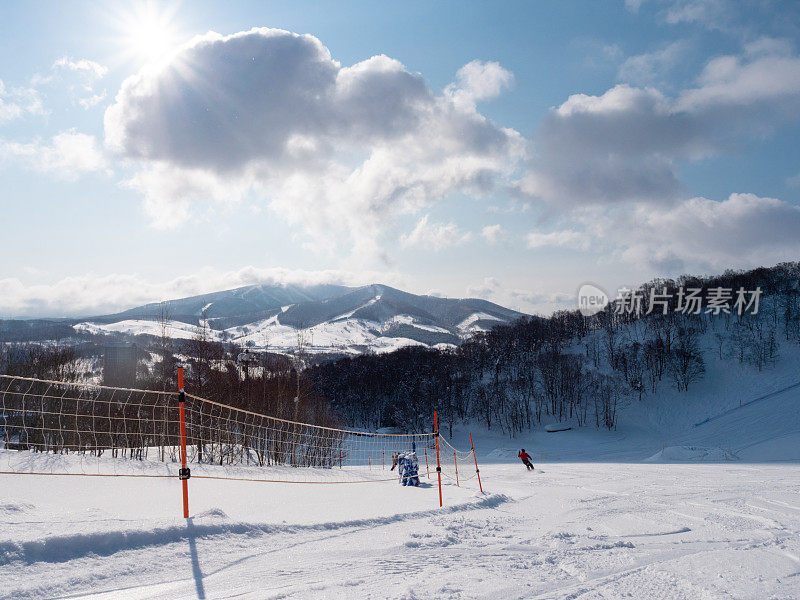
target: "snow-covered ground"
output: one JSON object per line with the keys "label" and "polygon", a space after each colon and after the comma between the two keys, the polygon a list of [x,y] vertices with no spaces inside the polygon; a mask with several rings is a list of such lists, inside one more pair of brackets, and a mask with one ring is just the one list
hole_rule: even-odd
{"label": "snow-covered ground", "polygon": [[[725,598],[781,599],[800,598],[800,465],[792,463],[645,464],[594,462],[537,462],[537,472],[527,473],[519,463],[503,462],[492,449],[480,469],[486,494],[479,494],[475,478],[458,488],[448,480],[444,486],[445,509],[440,509],[434,480],[423,479],[423,488],[403,488],[393,482],[345,485],[290,485],[191,479],[189,521],[180,518],[180,485],[176,479],[94,478],[59,476],[0,475],[0,598],[194,599],[337,598]],[[0,466],[19,459],[3,455]]]}
{"label": "snow-covered ground", "polygon": [[[306,352],[360,354],[368,350],[383,353],[410,346],[447,344],[448,348],[476,332],[487,331],[499,323],[509,323],[523,315],[481,299],[459,299],[414,295],[380,284],[374,284],[357,288],[338,286],[251,286],[195,297],[173,300],[165,304],[151,304],[131,309],[122,313],[76,324],[75,331],[96,334],[117,334],[161,336],[163,332],[159,316],[165,311],[174,317],[165,323],[168,337],[184,339],[194,338],[201,333],[213,340],[230,341],[243,345],[262,347],[267,343],[272,351],[290,353],[296,351],[299,332],[304,339]],[[201,331],[205,315],[210,326],[205,332]],[[219,326],[228,327],[224,330],[214,329]]]}
{"label": "snow-covered ground", "polygon": [[[418,323],[410,316],[400,315],[381,323],[344,317],[331,322],[324,322],[302,330],[306,352],[360,354],[366,346],[378,353],[390,352],[406,346],[426,346],[422,342],[409,338],[381,334],[398,325],[406,325],[425,332],[450,333],[447,329]],[[298,340],[298,329],[279,323],[277,315],[273,317],[244,326],[234,327],[224,330],[206,329],[205,333],[200,326],[170,320],[167,325],[169,336],[176,339],[191,339],[203,334],[215,341],[227,340],[241,344],[251,344],[261,349],[267,339],[270,352],[289,353],[296,351]],[[121,333],[131,335],[150,335],[156,337],[161,336],[161,324],[156,321],[138,320],[126,320],[113,323],[101,324],[86,322],[75,325],[75,330],[95,334]]]}
{"label": "snow-covered ground", "polygon": [[[706,378],[682,394],[663,385],[659,393],[627,406],[616,431],[588,427],[548,433],[543,426],[512,439],[495,430],[482,432],[480,422],[452,429],[442,422],[442,432],[457,448],[467,448],[469,429],[473,432],[486,494],[480,494],[469,464],[459,463],[462,485],[445,478],[443,510],[433,480],[424,479],[421,488],[404,488],[393,482],[326,485],[261,483],[193,478],[189,483],[191,520],[181,518],[180,488],[174,464],[42,455],[0,450],[0,471],[90,472],[173,475],[167,478],[0,475],[0,599],[62,598],[131,599],[400,598],[707,599],[800,600],[800,353],[787,351],[778,366],[765,372],[708,359]],[[192,466],[193,474],[247,476],[248,467]],[[320,482],[362,479],[354,473],[321,470],[315,475]],[[521,446],[533,454],[537,472],[528,474],[515,457]]]}

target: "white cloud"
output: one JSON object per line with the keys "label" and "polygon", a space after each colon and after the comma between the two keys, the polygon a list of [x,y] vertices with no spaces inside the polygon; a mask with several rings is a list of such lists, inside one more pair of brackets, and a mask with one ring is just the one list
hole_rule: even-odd
{"label": "white cloud", "polygon": [[[687,24],[730,35],[737,39],[743,40],[752,39],[758,32],[766,30],[787,31],[795,33],[794,26],[800,13],[795,2],[724,0],[661,0],[649,3],[656,6],[658,17],[666,23],[674,25]],[[644,4],[644,0],[631,0],[638,5]]]}
{"label": "white cloud", "polygon": [[469,107],[473,107],[476,102],[495,98],[512,85],[514,78],[512,73],[502,67],[499,63],[492,61],[486,62],[475,60],[461,67],[456,74],[456,81],[446,88],[445,93],[451,96],[456,103],[462,103]]}
{"label": "white cloud", "polygon": [[689,272],[717,273],[729,268],[752,268],[796,259],[800,254],[800,207],[775,198],[762,197],[748,193],[735,193],[722,201],[699,197],[679,200],[666,205],[638,202],[615,205],[585,207],[554,219],[563,225],[579,225],[583,231],[566,228],[548,233],[533,232],[527,236],[528,247],[536,249],[545,247],[592,250],[600,263],[611,264],[622,270],[636,269],[646,277],[657,275],[677,276]]}
{"label": "white cloud", "polygon": [[44,148],[41,158],[41,163],[46,170],[52,170],[70,173],[78,173],[86,171],[96,171],[104,168],[105,164],[104,156],[94,136],[73,132],[62,132],[53,137],[49,146]]}
{"label": "white cloud", "polygon": [[135,190],[144,196],[143,209],[155,228],[164,230],[177,229],[186,224],[190,219],[190,210],[193,204],[211,200],[218,203],[234,203],[240,201],[245,193],[245,185],[238,181],[225,182],[213,174],[201,169],[186,169],[172,168],[156,163],[138,171],[120,184],[124,187]]}
{"label": "white cloud", "polygon": [[675,156],[702,152],[703,139],[699,136],[698,125],[686,115],[672,113],[669,100],[656,90],[619,85],[598,96],[575,94],[546,116],[535,139],[536,156],[529,171],[520,184],[520,190],[526,195],[560,207],[572,205],[613,203],[644,199],[668,201],[677,196],[680,186],[673,164]]}
{"label": "white cloud", "polygon": [[557,292],[534,292],[529,290],[515,289],[508,288],[494,277],[485,277],[481,283],[467,287],[466,292],[466,297],[475,297],[487,300],[525,313],[548,313],[555,309],[562,308],[567,305],[574,304],[575,300],[574,294],[568,294]]}
{"label": "white cloud", "polygon": [[492,277],[486,277],[481,284],[477,285],[468,286],[466,290],[466,297],[475,297],[485,299],[492,299],[496,294],[502,290],[502,287],[498,280]]}
{"label": "white cloud", "polygon": [[531,232],[526,237],[527,248],[534,249],[545,247],[553,247],[570,248],[580,250],[586,250],[589,246],[590,240],[586,234],[572,230],[560,230],[547,233]]}
{"label": "white cloud", "polygon": [[106,97],[106,93],[104,89],[101,94],[94,94],[78,99],[79,105],[88,110],[102,102]]}
{"label": "white cloud", "polygon": [[638,231],[639,242],[629,248],[628,252],[636,252],[637,248],[667,249],[687,265],[707,263],[711,268],[721,269],[733,265],[759,266],[796,258],[800,252],[800,208],[774,198],[765,198],[750,194],[733,194],[727,199],[719,202],[701,198],[693,198],[669,210],[646,211],[642,208],[637,222],[642,224],[642,230]]}
{"label": "white cloud", "polygon": [[[342,245],[351,247],[355,255],[381,254],[381,238],[399,214],[413,213],[454,192],[482,195],[493,188],[498,178],[508,177],[524,154],[524,141],[517,132],[494,125],[468,103],[456,102],[450,94],[435,95],[420,75],[409,71],[398,61],[382,55],[343,68],[316,37],[269,29],[256,29],[228,36],[211,33],[195,38],[160,68],[147,68],[126,80],[105,116],[106,144],[120,156],[142,164],[143,172],[157,170],[163,177],[139,177],[137,185],[144,190],[149,204],[169,213],[168,198],[177,195],[180,213],[190,202],[219,200],[219,195],[198,193],[212,177],[214,189],[246,190],[269,200],[273,211],[304,230],[310,245],[330,250]],[[507,72],[488,62],[467,70],[463,76],[475,98],[498,93]],[[168,174],[174,172],[190,191],[177,194]]]}
{"label": "white cloud", "polygon": [[650,85],[662,83],[671,70],[684,58],[688,51],[689,47],[688,43],[682,39],[669,44],[658,50],[629,57],[620,66],[618,72],[618,79],[627,83],[637,85]]}
{"label": "white cloud", "polygon": [[709,61],[698,79],[699,87],[685,91],[678,100],[676,110],[695,111],[709,109],[716,110],[727,107],[752,107],[763,103],[770,111],[780,108],[790,111],[796,110],[800,99],[800,56],[785,54],[785,48],[770,46],[771,53],[764,54],[763,40],[761,48],[754,54],[752,45],[746,57],[728,56],[721,56]]}
{"label": "white cloud", "polygon": [[463,232],[453,223],[439,223],[429,222],[429,215],[424,215],[418,222],[414,229],[409,233],[400,236],[400,241],[402,245],[407,247],[416,246],[437,251],[453,246],[461,244],[471,239],[471,234],[468,232]]}
{"label": "white cloud", "polygon": [[745,44],[744,49],[746,55],[752,57],[777,55],[791,56],[794,52],[794,45],[791,40],[786,39],[763,36]]}
{"label": "white cloud", "polygon": [[495,244],[497,243],[506,237],[507,233],[503,227],[497,223],[493,225],[488,225],[482,228],[481,235],[489,244]]}
{"label": "white cloud", "polygon": [[718,272],[727,268],[743,268],[774,264],[785,260],[795,260],[800,253],[800,208],[775,198],[766,198],[744,193],[731,195],[723,201],[694,198],[666,206],[638,205],[607,210],[586,213],[582,218],[594,239],[601,240],[611,251],[612,261],[622,260],[662,274],[678,275],[689,271]]}
{"label": "white cloud", "polygon": [[109,68],[94,61],[86,59],[76,59],[67,56],[63,56],[54,62],[48,74],[44,75],[37,74],[32,79],[32,84],[37,87],[52,90],[60,96],[65,96],[71,99],[72,103],[78,105],[87,110],[101,103],[106,97],[106,89],[98,90],[97,86],[107,73]]}
{"label": "white cloud", "polygon": [[114,312],[151,302],[174,299],[256,284],[277,285],[305,285],[324,284],[361,285],[378,282],[401,286],[403,281],[397,273],[385,272],[310,271],[275,268],[265,269],[249,266],[235,271],[223,272],[207,268],[196,274],[177,278],[166,282],[152,282],[138,275],[117,274],[99,275],[90,274],[66,278],[48,285],[26,285],[16,278],[0,279],[0,315],[7,317],[36,316],[89,316]]}
{"label": "white cloud", "polygon": [[719,154],[753,139],[763,139],[783,124],[796,123],[800,118],[800,56],[793,54],[786,44],[762,39],[747,48],[742,56],[721,56],[709,61],[698,78],[696,86],[670,98],[655,88],[618,85],[600,95],[574,94],[545,117],[534,140],[533,162],[517,188],[524,197],[543,200],[556,211],[567,207],[632,202],[668,204],[686,196],[676,168],[681,161],[698,160]]}
{"label": "white cloud", "polygon": [[0,125],[27,115],[45,114],[40,96],[36,89],[21,87],[6,87],[2,80],[0,80]]}
{"label": "white cloud", "polygon": [[53,70],[64,70],[85,73],[95,80],[103,77],[108,73],[108,68],[94,61],[83,59],[75,60],[70,57],[65,56],[57,59],[53,65]]}
{"label": "white cloud", "polygon": [[736,7],[727,0],[674,0],[667,9],[666,18],[667,22],[672,24],[685,23],[697,23],[712,29],[725,28],[729,22]]}
{"label": "white cloud", "polygon": [[543,306],[547,308],[562,308],[567,305],[575,303],[576,299],[574,294],[569,294],[561,292],[533,292],[522,290],[511,290],[508,295],[514,300],[526,303],[532,307],[538,307]]}
{"label": "white cloud", "polygon": [[97,141],[93,136],[73,131],[66,131],[53,136],[48,142],[36,141],[25,143],[11,142],[0,139],[0,161],[14,160],[33,169],[54,174],[64,179],[73,180],[83,173],[103,170],[107,167],[105,157]]}

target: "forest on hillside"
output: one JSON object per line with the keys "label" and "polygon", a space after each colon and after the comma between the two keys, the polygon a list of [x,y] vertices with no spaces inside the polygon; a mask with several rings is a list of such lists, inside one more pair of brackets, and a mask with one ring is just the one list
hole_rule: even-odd
{"label": "forest on hillside", "polygon": [[[463,420],[479,420],[489,428],[496,428],[513,435],[548,420],[572,419],[580,425],[614,429],[622,407],[632,402],[643,402],[665,384],[685,392],[705,374],[704,353],[713,350],[701,347],[701,339],[711,339],[720,358],[766,370],[778,360],[778,337],[800,343],[799,262],[746,271],[728,271],[718,277],[681,277],[674,280],[654,280],[633,291],[640,297],[663,296],[666,305],[650,313],[627,311],[616,301],[594,316],[585,316],[576,310],[556,312],[548,318],[530,317],[477,334],[453,351],[407,348],[390,354],[349,358],[313,367],[305,375],[346,421],[365,427],[409,423],[421,429],[429,424],[431,410],[439,410],[446,425]],[[761,290],[758,312],[736,312],[736,290]],[[728,304],[717,307],[709,299],[717,289],[733,290]],[[679,304],[689,289],[702,301],[690,312]]]}
{"label": "forest on hillside", "polygon": [[[166,336],[142,349],[136,386],[148,389],[174,389],[178,361],[187,366],[187,391],[225,404],[283,418],[327,425],[345,425],[372,430],[388,426],[414,432],[431,431],[433,410],[438,411],[443,429],[470,420],[513,436],[546,421],[570,420],[581,426],[614,429],[626,404],[646,401],[666,385],[685,392],[705,375],[705,358],[710,351],[733,364],[749,364],[760,370],[770,368],[779,358],[779,339],[800,344],[800,263],[794,262],[746,271],[728,271],[718,276],[653,280],[632,291],[628,300],[615,300],[595,315],[587,316],[576,310],[557,312],[548,317],[532,316],[476,334],[455,349],[405,348],[394,352],[320,361],[303,354],[301,336],[295,356],[263,353],[245,370],[237,359],[243,350],[235,345],[211,341],[202,334],[191,340],[170,340]],[[19,342],[0,345],[0,373],[69,381],[85,380],[92,375],[92,358],[74,347]],[[736,291],[758,292],[757,309],[740,311]],[[630,310],[635,299],[660,299],[657,310]],[[722,303],[719,290],[731,290]],[[688,311],[689,298],[696,300]]]}

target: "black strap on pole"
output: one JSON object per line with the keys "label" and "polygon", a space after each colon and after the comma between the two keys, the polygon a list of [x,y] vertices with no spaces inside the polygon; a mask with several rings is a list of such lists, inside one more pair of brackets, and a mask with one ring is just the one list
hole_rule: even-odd
{"label": "black strap on pole", "polygon": [[[191,472],[189,467],[183,467],[179,469],[179,480],[188,480],[191,476]],[[178,399],[179,405],[185,406],[185,392],[182,388],[178,394]]]}

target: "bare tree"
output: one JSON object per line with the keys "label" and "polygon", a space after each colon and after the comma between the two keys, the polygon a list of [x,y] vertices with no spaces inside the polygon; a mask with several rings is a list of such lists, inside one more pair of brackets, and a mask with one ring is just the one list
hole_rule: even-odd
{"label": "bare tree", "polygon": [[683,391],[688,391],[689,384],[701,378],[705,372],[705,366],[699,346],[696,331],[690,328],[679,328],[673,344],[672,351],[668,353],[668,363],[670,372],[677,388]]}

